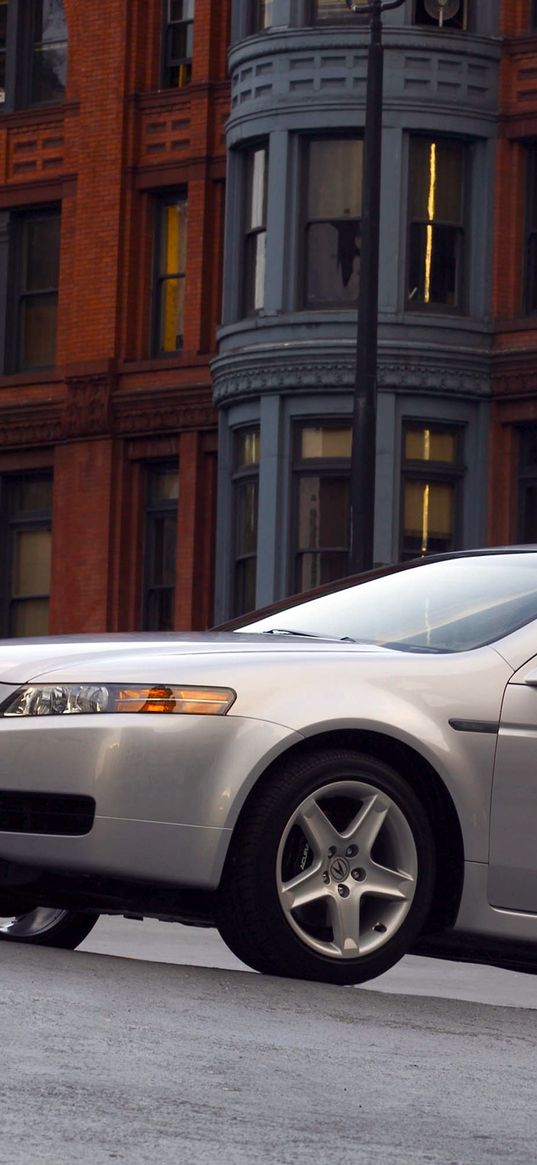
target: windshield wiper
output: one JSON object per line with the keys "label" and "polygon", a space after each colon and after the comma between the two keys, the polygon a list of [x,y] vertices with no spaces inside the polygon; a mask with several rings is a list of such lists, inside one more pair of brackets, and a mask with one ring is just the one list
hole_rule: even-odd
{"label": "windshield wiper", "polygon": [[296,636],[336,642],[346,642],[355,643],[355,640],[347,636],[341,637],[326,635],[286,628],[271,628],[262,632],[262,634],[278,634]]}

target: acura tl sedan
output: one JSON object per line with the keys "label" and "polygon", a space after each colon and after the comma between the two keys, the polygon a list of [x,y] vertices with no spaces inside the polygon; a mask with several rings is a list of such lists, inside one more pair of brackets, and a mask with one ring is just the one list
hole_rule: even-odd
{"label": "acura tl sedan", "polygon": [[216,926],[235,955],[260,972],[342,984],[358,983],[382,973],[427,935],[487,951],[492,943],[537,949],[537,549],[522,547],[427,558],[289,601],[233,630],[199,634],[129,635],[11,640],[0,644],[0,939],[74,949],[103,913]]}

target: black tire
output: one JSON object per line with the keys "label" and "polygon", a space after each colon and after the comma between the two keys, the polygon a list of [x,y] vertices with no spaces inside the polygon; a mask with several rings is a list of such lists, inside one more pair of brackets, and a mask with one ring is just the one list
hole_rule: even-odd
{"label": "black tire", "polygon": [[12,927],[7,926],[0,930],[0,941],[12,942],[71,950],[79,946],[91,931],[99,918],[99,913],[55,910],[51,909],[46,912],[49,916],[48,925],[44,910],[41,928],[37,918],[39,910],[15,916]]}
{"label": "black tire", "polygon": [[[351,750],[339,749],[285,760],[247,804],[234,833],[226,861],[219,894],[217,926],[223,939],[237,957],[260,972],[345,985],[363,982],[383,973],[411,949],[421,930],[429,910],[435,884],[435,852],[431,827],[421,802],[400,774],[375,758]],[[342,784],[334,794],[334,804],[341,790],[373,789],[390,807],[385,821],[396,819],[402,837],[411,838],[411,849],[416,858],[410,905],[399,907],[390,902],[396,895],[372,895],[368,901],[387,909],[408,911],[394,932],[379,923],[371,930],[387,932],[387,940],[368,937],[366,942],[384,944],[354,958],[317,950],[301,937],[306,932],[295,929],[283,909],[278,888],[280,853],[282,865],[287,861],[283,838],[287,847],[292,836],[285,833],[299,806],[318,791],[330,806],[330,785]],[[371,856],[378,842],[372,840],[370,853],[371,869],[384,871],[386,863]],[[352,894],[358,893],[348,873],[348,883]],[[351,875],[358,881],[363,871],[354,870]],[[392,864],[390,875],[401,868]],[[361,927],[361,899],[358,916]]]}

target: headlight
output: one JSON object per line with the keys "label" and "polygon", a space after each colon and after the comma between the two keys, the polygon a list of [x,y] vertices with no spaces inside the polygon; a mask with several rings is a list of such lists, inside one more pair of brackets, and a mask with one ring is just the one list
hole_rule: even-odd
{"label": "headlight", "polygon": [[236,692],[227,688],[191,687],[179,687],[167,685],[71,684],[28,684],[21,688],[0,707],[0,717],[24,717],[100,713],[148,713],[225,715],[236,698]]}

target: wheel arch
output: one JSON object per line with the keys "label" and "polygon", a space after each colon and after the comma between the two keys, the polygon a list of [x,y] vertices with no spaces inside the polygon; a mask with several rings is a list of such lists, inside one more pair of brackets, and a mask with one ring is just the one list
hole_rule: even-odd
{"label": "wheel arch", "polygon": [[461,899],[464,875],[464,849],[461,827],[452,798],[441,777],[431,764],[416,750],[407,744],[386,734],[360,729],[344,729],[322,732],[295,743],[278,755],[258,777],[243,803],[233,833],[238,828],[251,802],[270,779],[275,770],[292,756],[303,756],[323,750],[350,748],[368,755],[391,766],[410,785],[425,811],[432,829],[437,857],[437,869],[435,887],[431,909],[423,930],[424,935],[435,934],[452,926],[456,919]]}

